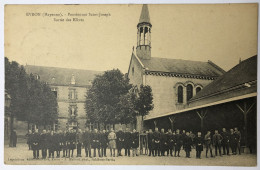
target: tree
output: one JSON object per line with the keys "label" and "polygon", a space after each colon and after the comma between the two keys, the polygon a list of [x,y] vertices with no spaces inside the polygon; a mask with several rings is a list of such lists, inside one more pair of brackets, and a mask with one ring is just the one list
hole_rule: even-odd
{"label": "tree", "polygon": [[137,99],[135,101],[135,108],[136,114],[137,116],[141,116],[142,119],[141,123],[141,127],[143,127],[143,120],[144,116],[149,114],[149,110],[150,111],[154,108],[153,101],[152,89],[151,88],[149,85],[141,85],[140,88],[139,92],[137,94]]}
{"label": "tree", "polygon": [[135,115],[136,117],[135,103],[137,98],[133,91],[130,90],[128,93],[120,97],[120,102],[119,100],[118,107],[120,112],[121,118],[120,122],[125,124],[130,123],[136,123]]}
{"label": "tree", "polygon": [[48,85],[44,82],[41,82],[35,78],[35,76],[27,74],[23,66],[19,66],[19,65],[16,61],[9,62],[8,58],[5,58],[5,89],[7,93],[11,95],[11,104],[9,110],[11,122],[10,121],[10,126],[11,132],[13,129],[13,121],[14,117],[22,121],[27,121],[28,123],[32,123],[42,125],[49,125],[53,123],[57,117],[57,101],[55,96]]}
{"label": "tree", "polygon": [[92,122],[97,123],[112,124],[121,123],[125,115],[122,111],[122,103],[128,98],[125,96],[131,88],[131,86],[129,83],[129,79],[117,69],[113,69],[105,72],[101,75],[97,75],[93,81],[91,87],[88,91],[86,97],[85,109],[87,114],[88,119]]}

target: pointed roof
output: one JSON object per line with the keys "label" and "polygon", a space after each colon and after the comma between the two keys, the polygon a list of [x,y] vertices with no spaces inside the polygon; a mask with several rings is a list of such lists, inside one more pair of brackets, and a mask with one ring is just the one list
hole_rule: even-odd
{"label": "pointed roof", "polygon": [[146,4],[144,4],[142,8],[141,15],[140,16],[139,23],[137,24],[144,23],[150,23],[150,18],[149,14],[148,5]]}

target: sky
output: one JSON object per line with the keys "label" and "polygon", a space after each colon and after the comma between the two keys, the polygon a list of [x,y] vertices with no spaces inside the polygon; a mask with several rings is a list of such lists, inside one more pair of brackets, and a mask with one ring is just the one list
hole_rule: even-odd
{"label": "sky", "polygon": [[[5,21],[4,25],[5,43],[5,56],[11,60],[16,61],[22,65],[33,65],[81,69],[103,71],[118,68],[125,74],[128,70],[129,64],[133,46],[136,47],[137,35],[137,25],[141,12],[142,5],[5,5]],[[217,5],[148,5],[152,27],[151,33],[152,41],[152,57],[168,58],[201,61],[206,61],[210,60],[222,68],[227,71],[239,63],[240,58],[243,60],[257,54],[257,4],[219,4]],[[106,14],[99,17],[99,13]],[[77,17],[78,21],[72,19]],[[70,19],[73,21],[66,21],[66,19]],[[75,16],[76,13],[82,16]],[[37,16],[31,16],[37,13]]]}

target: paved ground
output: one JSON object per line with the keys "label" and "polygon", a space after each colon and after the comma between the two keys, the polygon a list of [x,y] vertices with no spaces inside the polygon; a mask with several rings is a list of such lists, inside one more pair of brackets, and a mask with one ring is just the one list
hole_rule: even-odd
{"label": "paved ground", "polygon": [[[257,156],[254,154],[247,154],[226,156],[211,158],[206,158],[204,150],[202,154],[202,159],[195,159],[195,153],[194,148],[191,153],[191,158],[184,158],[185,154],[184,150],[181,150],[181,157],[150,157],[146,155],[142,155],[135,157],[111,157],[109,156],[105,158],[88,158],[84,157],[78,158],[77,157],[71,158],[58,158],[42,160],[43,159],[35,160],[32,159],[32,151],[29,151],[27,145],[23,144],[18,144],[16,148],[11,148],[6,145],[4,152],[5,156],[4,159],[6,164],[34,164],[32,165],[39,164],[71,164],[76,165],[74,164],[85,165],[83,164],[89,165],[93,164],[100,165],[104,164],[111,165],[119,164],[130,165],[186,165],[190,165],[197,166],[195,165],[206,166],[256,166],[257,162]],[[108,156],[109,154],[109,150],[107,150]],[[41,156],[41,150],[40,152],[40,158]]]}

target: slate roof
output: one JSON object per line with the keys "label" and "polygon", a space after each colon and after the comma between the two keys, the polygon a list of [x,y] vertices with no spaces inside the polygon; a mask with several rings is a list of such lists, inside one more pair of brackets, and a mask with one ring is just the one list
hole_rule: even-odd
{"label": "slate roof", "polygon": [[139,24],[142,23],[150,23],[150,18],[149,14],[148,5],[146,4],[145,3],[142,7],[141,15],[140,16],[139,20]]}
{"label": "slate roof", "polygon": [[[189,101],[192,102],[201,98],[204,98],[204,100],[207,100],[207,96],[209,96],[222,92],[229,90],[229,92],[233,88],[241,85],[245,88],[245,83],[253,82],[257,80],[257,55],[254,56],[249,58],[243,61],[242,62],[231,69],[226,73],[219,77],[214,81],[205,87]],[[256,88],[255,86],[253,87],[249,86],[246,88],[247,92],[248,90],[256,92]],[[226,95],[221,98],[227,98],[228,96]]]}
{"label": "slate roof", "polygon": [[217,77],[225,73],[225,71],[210,61],[206,62],[196,61],[185,60],[179,59],[175,59],[161,58],[151,57],[151,59],[143,59],[139,58],[140,60],[143,64],[145,68],[150,71],[161,72],[175,73],[182,74],[196,75]]}
{"label": "slate roof", "polygon": [[[25,68],[25,69],[28,74],[32,73],[33,74],[38,75],[40,76],[40,80],[48,83],[49,84],[65,85],[69,85],[71,81],[72,75],[74,75],[76,81],[76,85],[84,86],[89,85],[90,85],[90,81],[92,81],[97,74],[101,74],[103,72],[97,71],[86,70],[78,69],[73,69],[65,68],[51,67],[39,66],[27,65],[23,67]],[[53,81],[53,77],[55,78]]]}

